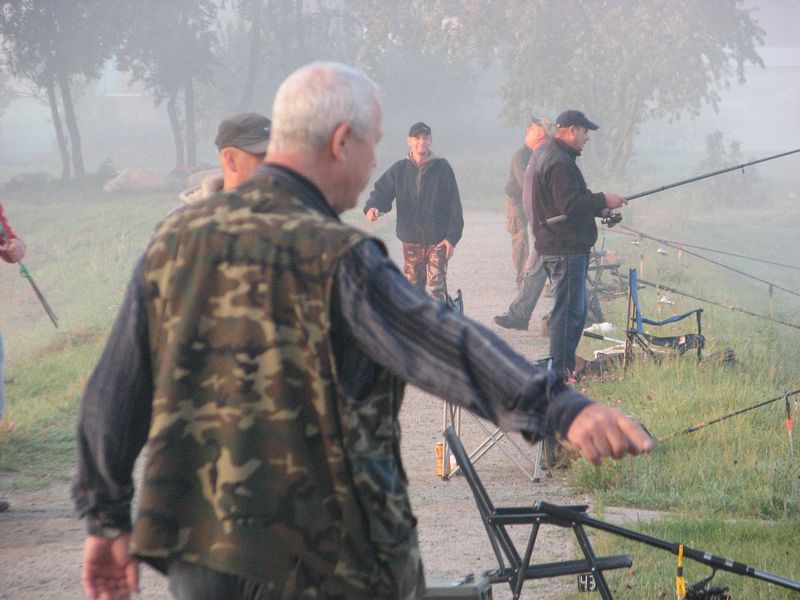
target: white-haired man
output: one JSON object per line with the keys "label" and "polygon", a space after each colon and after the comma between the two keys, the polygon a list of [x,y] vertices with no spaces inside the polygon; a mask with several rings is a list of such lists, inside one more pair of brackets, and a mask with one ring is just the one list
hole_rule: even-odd
{"label": "white-haired man", "polygon": [[[614,409],[597,405],[566,386],[558,377],[533,367],[488,331],[413,289],[386,255],[383,244],[339,220],[338,214],[354,206],[375,165],[375,145],[381,137],[381,110],[375,85],[360,72],[334,63],[314,63],[295,71],[279,88],[273,107],[273,130],[266,161],[243,187],[173,213],[160,225],[135,271],[113,333],[84,393],[79,422],[79,469],[72,486],[76,507],[88,522],[83,575],[84,588],[91,597],[112,591],[121,599],[137,586],[138,558],[169,574],[171,592],[179,599],[295,598],[390,599],[422,597],[424,586],[415,529],[400,457],[398,415],[405,380],[531,438],[561,434],[576,443],[591,461],[647,451],[652,443],[638,425]],[[131,528],[132,464],[147,439],[148,448],[135,525]]]}

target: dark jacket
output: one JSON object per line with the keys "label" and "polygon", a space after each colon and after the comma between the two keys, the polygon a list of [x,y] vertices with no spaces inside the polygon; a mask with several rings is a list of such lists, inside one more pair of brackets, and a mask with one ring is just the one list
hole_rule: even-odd
{"label": "dark jacket", "polygon": [[446,238],[453,246],[461,239],[464,221],[459,192],[452,168],[444,158],[432,156],[420,166],[409,157],[397,161],[377,180],[364,209],[364,214],[373,207],[384,213],[391,211],[393,201],[397,199],[397,211],[396,234],[401,241],[409,243],[436,244]]}
{"label": "dark jacket", "polygon": [[[554,139],[540,152],[536,152],[536,168],[533,178],[533,228],[536,252],[540,255],[559,255],[588,253],[596,241],[598,232],[595,220],[606,207],[604,193],[591,193],[575,160],[580,153],[558,139]],[[551,225],[544,225],[545,220],[559,215],[567,215],[567,220]]]}

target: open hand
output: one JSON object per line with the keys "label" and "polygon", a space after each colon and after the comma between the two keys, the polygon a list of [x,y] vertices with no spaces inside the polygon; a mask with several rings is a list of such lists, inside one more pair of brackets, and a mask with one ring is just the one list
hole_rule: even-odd
{"label": "open hand", "polygon": [[131,593],[138,593],[139,569],[138,562],[131,557],[129,551],[130,533],[124,533],[114,539],[90,535],[85,540],[82,579],[83,590],[89,598],[103,600],[129,600]]}

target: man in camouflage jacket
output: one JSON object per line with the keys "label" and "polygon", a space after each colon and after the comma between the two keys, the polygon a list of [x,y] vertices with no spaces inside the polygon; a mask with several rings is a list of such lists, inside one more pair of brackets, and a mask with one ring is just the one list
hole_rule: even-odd
{"label": "man in camouflage jacket", "polygon": [[[529,439],[561,434],[579,446],[591,461],[648,451],[651,441],[638,425],[613,408],[597,405],[565,385],[558,376],[535,368],[483,327],[460,317],[408,284],[378,241],[341,222],[338,215],[355,205],[375,163],[375,145],[381,136],[381,112],[375,85],[361,73],[343,65],[316,63],[297,70],[280,86],[273,109],[273,130],[266,162],[243,187],[171,213],[159,226],[135,271],[111,336],[83,395],[78,428],[79,468],[72,485],[77,512],[88,519],[82,582],[89,597],[127,598],[138,587],[138,560],[146,561],[168,575],[172,592],[178,599],[294,598],[387,599],[421,597],[425,588],[414,523],[401,462],[398,416],[405,380],[460,404],[509,431],[520,431]],[[131,519],[133,461],[148,443],[135,524]]]}

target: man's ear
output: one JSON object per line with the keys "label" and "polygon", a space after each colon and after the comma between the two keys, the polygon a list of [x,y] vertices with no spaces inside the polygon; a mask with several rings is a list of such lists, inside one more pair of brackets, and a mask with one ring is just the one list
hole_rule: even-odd
{"label": "man's ear", "polygon": [[331,153],[334,158],[338,160],[343,160],[347,154],[347,146],[349,139],[352,134],[352,128],[351,124],[347,122],[341,123],[335,128],[331,137],[330,146]]}
{"label": "man's ear", "polygon": [[236,161],[236,150],[231,147],[224,147],[220,152],[220,161],[222,165],[223,170],[231,172],[236,172],[237,168]]}

